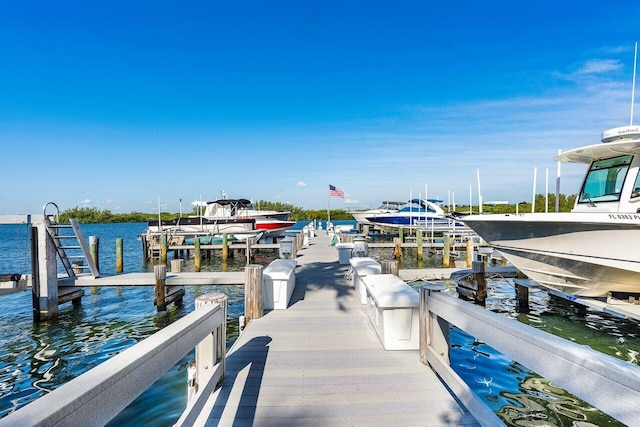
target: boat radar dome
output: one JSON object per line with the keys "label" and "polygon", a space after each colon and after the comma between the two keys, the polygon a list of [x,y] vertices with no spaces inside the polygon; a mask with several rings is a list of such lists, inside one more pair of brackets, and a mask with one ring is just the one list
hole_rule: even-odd
{"label": "boat radar dome", "polygon": [[620,140],[626,140],[635,139],[640,137],[640,126],[623,126],[604,131],[601,135],[601,142],[606,143],[615,141]]}

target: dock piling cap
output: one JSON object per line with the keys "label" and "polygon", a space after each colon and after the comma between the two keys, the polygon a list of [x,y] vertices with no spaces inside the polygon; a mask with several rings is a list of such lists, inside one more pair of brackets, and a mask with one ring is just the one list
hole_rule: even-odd
{"label": "dock piling cap", "polygon": [[196,298],[196,306],[208,305],[213,304],[220,304],[227,299],[227,295],[223,293],[207,293]]}
{"label": "dock piling cap", "polygon": [[420,287],[428,291],[442,291],[446,289],[447,289],[447,287],[444,283],[440,282],[428,282],[428,281],[423,285]]}

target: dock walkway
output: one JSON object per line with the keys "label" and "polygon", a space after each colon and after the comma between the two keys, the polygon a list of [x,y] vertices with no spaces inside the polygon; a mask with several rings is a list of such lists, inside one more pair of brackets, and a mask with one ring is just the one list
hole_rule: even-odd
{"label": "dock walkway", "polygon": [[372,425],[403,426],[474,426],[479,424],[452,395],[429,366],[421,364],[418,351],[385,351],[368,319],[365,306],[360,304],[349,281],[344,278],[349,266],[337,263],[337,251],[324,231],[319,231],[309,247],[299,252],[297,257],[296,286],[288,309],[268,311],[263,317],[251,321],[234,344],[226,359],[226,378],[212,395],[198,419],[197,425],[248,426],[283,426],[292,425],[353,426]]}

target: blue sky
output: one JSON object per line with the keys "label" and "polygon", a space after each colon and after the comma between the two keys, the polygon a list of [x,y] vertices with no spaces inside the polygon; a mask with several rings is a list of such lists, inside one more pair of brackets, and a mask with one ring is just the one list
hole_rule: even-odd
{"label": "blue sky", "polygon": [[[4,2],[0,16],[0,152],[3,160],[0,214],[39,213],[46,202],[54,201],[63,209],[87,206],[119,212],[156,212],[159,198],[163,210],[178,212],[181,198],[187,211],[192,201],[217,199],[223,190],[231,197],[285,202],[308,209],[359,208],[420,194],[462,204],[477,203],[479,171],[483,200],[530,201],[537,167],[537,193],[544,193],[547,170],[550,190],[554,191],[556,167],[553,157],[558,151],[598,142],[603,129],[630,124],[634,42],[639,39],[640,1],[605,2],[556,0],[532,2],[482,1],[433,2],[419,1],[214,1]],[[563,165],[562,193],[575,194],[585,167]],[[327,197],[329,183],[345,190],[346,198]]]}

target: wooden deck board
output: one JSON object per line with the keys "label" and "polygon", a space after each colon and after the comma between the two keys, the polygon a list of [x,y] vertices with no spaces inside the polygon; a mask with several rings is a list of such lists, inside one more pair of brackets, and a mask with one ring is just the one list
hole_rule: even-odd
{"label": "wooden deck board", "polygon": [[288,309],[270,311],[249,323],[228,354],[226,365],[227,375],[219,388],[213,393],[196,425],[249,426],[308,426],[385,425],[474,426],[479,425],[450,393],[430,367],[420,363],[418,351],[385,351],[368,319],[365,306],[360,304],[349,281],[344,278],[349,266],[337,264],[336,248],[329,246],[330,239],[321,231],[319,236],[312,239],[310,247],[299,252],[295,291]]}

